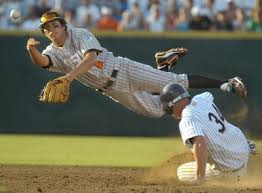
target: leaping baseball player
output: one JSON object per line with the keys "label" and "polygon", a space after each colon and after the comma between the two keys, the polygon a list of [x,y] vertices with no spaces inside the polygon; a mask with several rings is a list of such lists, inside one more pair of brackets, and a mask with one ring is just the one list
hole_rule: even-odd
{"label": "leaping baseball player", "polygon": [[66,25],[66,21],[56,12],[45,12],[40,19],[40,29],[43,35],[52,42],[42,53],[36,47],[41,43],[33,38],[29,38],[26,46],[32,61],[34,63],[48,70],[63,73],[64,75],[48,82],[44,88],[40,97],[40,101],[51,103],[63,103],[67,101],[69,94],[70,84],[73,80],[77,80],[81,83],[98,91],[110,97],[124,106],[133,111],[142,115],[150,117],[159,117],[164,114],[160,104],[159,95],[154,95],[151,93],[160,93],[162,88],[167,84],[171,82],[175,82],[180,84],[187,88],[217,88],[227,92],[232,92],[241,97],[246,97],[247,93],[246,89],[240,78],[237,77],[226,80],[218,80],[196,75],[176,74],[169,72],[165,72],[172,66],[174,66],[178,59],[182,57],[187,51],[183,48],[171,49],[165,52],[156,53],[156,59],[159,70],[152,67],[126,58],[116,57],[106,49],[101,46],[96,38],[91,32],[86,29],[70,28]]}
{"label": "leaping baseball player", "polygon": [[183,182],[195,184],[200,184],[206,180],[214,179],[220,177],[228,177],[238,179],[236,178],[244,174],[247,166],[249,155],[251,153],[256,154],[256,148],[255,144],[248,141],[240,129],[234,125],[228,122],[221,112],[215,104],[214,99],[211,93],[205,92],[195,96],[191,99],[190,95],[182,85],[175,83],[170,83],[164,87],[160,95],[163,110],[168,114],[172,116],[176,119],[180,119],[179,128],[183,143],[192,151],[195,161],[186,163],[178,167],[177,172],[178,179]]}

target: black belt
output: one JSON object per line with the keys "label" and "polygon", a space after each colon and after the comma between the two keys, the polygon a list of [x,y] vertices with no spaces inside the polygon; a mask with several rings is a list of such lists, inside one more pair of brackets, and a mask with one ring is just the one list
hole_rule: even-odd
{"label": "black belt", "polygon": [[116,77],[117,77],[118,71],[119,70],[113,70],[111,74],[110,78],[107,82],[107,84],[103,87],[99,89],[97,89],[97,91],[102,92],[106,90],[112,86],[114,82]]}

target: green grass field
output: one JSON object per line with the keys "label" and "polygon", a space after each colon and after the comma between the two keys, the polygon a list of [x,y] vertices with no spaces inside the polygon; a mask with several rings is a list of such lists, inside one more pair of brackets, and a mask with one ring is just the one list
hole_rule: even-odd
{"label": "green grass field", "polygon": [[[123,137],[100,137],[78,136],[58,136],[36,135],[0,135],[0,164],[22,164],[45,165],[66,165],[89,166],[109,166],[148,167],[157,165],[168,158],[177,153],[185,152],[187,148],[184,147],[180,138],[145,138]],[[262,150],[262,141],[255,140],[258,150]]]}

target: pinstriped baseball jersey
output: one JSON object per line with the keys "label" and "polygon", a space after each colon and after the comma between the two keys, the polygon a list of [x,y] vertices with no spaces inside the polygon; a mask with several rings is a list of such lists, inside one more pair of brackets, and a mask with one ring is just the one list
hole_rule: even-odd
{"label": "pinstriped baseball jersey", "polygon": [[68,36],[63,46],[64,47],[55,47],[52,43],[41,53],[50,56],[53,65],[48,70],[63,73],[68,73],[77,66],[84,57],[84,52],[91,50],[98,50],[97,60],[103,62],[103,67],[93,66],[88,72],[77,77],[77,80],[83,84],[94,89],[100,89],[106,86],[108,80],[109,80],[113,70],[119,70],[116,79],[111,87],[103,91],[103,93],[131,110],[143,115],[151,117],[161,117],[164,113],[161,108],[161,105],[159,100],[159,96],[151,95],[150,92],[160,92],[165,85],[171,82],[176,82],[188,88],[188,82],[187,75],[183,74],[178,75],[170,72],[165,72],[155,69],[152,67],[126,58],[116,57],[106,49],[100,46],[99,42],[92,33],[85,29],[69,28],[68,30]]}
{"label": "pinstriped baseball jersey", "polygon": [[227,171],[238,169],[242,167],[247,163],[250,149],[248,145],[247,140],[241,130],[235,126],[229,123],[223,116],[214,103],[212,93],[206,92],[201,94],[194,97],[189,105],[183,110],[182,114],[182,118],[179,124],[180,131],[182,139],[184,143],[187,147],[191,148],[192,146],[189,139],[196,136],[205,136],[207,140],[207,146],[209,157],[216,165],[220,170]]}

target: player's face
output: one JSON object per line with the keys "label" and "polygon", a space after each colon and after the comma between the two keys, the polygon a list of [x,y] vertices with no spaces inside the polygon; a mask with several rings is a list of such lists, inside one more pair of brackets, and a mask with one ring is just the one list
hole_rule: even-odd
{"label": "player's face", "polygon": [[56,20],[51,22],[50,22],[45,25],[43,29],[44,31],[45,36],[49,38],[52,42],[56,41],[60,39],[64,36],[66,32],[65,31],[65,26],[64,26],[59,22],[61,21]]}
{"label": "player's face", "polygon": [[172,112],[172,116],[176,119],[181,119],[181,115],[182,111],[183,100],[181,100],[177,102],[173,105]]}
{"label": "player's face", "polygon": [[181,112],[177,106],[176,103],[173,107],[172,112],[172,116],[176,119],[181,119]]}

